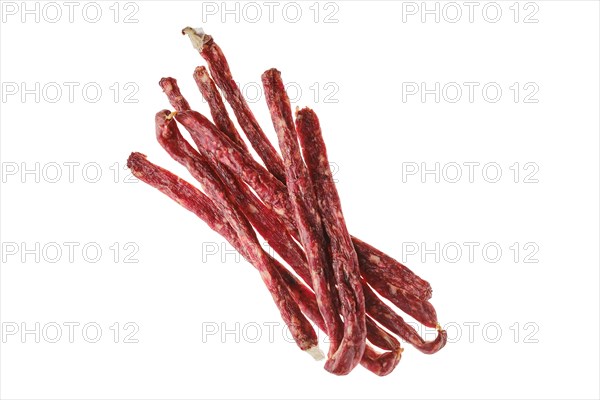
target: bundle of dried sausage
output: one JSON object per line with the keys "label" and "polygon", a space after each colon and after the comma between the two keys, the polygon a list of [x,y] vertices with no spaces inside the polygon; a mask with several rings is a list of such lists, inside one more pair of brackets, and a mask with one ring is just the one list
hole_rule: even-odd
{"label": "bundle of dried sausage", "polygon": [[[192,109],[173,78],[162,78],[160,84],[175,111],[163,110],[156,115],[156,137],[163,148],[178,162],[185,166],[199,183],[201,190],[149,161],[141,153],[131,153],[127,165],[139,179],[162,192],[198,216],[233,245],[258,270],[298,346],[318,359],[322,356],[311,320],[330,337],[330,342],[325,369],[337,375],[347,375],[358,363],[379,376],[388,375],[398,364],[403,351],[398,338],[427,354],[435,353],[445,345],[447,336],[438,323],[435,310],[429,301],[432,293],[431,286],[398,261],[350,234],[347,229],[339,196],[332,177],[324,140],[316,113],[308,108],[296,111],[295,120],[279,71],[270,68],[261,76],[273,125],[278,138],[281,156],[269,141],[234,81],[225,55],[211,36],[190,27],[183,29],[208,65],[195,68],[193,76],[202,95],[206,99],[214,122]],[[401,316],[399,310],[426,326],[438,328],[437,339],[427,342]],[[264,164],[254,159],[226,109],[221,94],[232,109],[240,128]],[[277,261],[261,247],[257,234],[263,237],[288,266]],[[184,139],[177,126],[177,122],[191,134],[195,147]],[[388,299],[398,310],[385,303]]]}

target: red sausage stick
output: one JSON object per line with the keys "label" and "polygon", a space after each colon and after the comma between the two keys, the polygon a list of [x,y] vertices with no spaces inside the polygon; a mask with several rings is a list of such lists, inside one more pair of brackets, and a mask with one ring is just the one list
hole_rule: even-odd
{"label": "red sausage stick", "polygon": [[208,103],[213,120],[218,129],[225,134],[244,151],[248,152],[248,148],[238,132],[233,122],[230,118],[228,112],[214,83],[204,66],[200,66],[195,69],[193,76],[196,83],[203,97]]}
{"label": "red sausage stick", "polygon": [[[312,184],[318,200],[319,211],[323,221],[325,230],[329,239],[330,255],[335,276],[345,324],[349,325],[353,347],[359,349],[365,338],[366,326],[364,322],[365,304],[357,256],[343,216],[341,202],[332,175],[325,145],[317,116],[309,109],[303,109],[296,114],[296,131],[301,144],[303,157],[310,175]],[[263,83],[265,76],[270,77],[272,89],[279,91],[281,96],[288,99],[278,71],[270,70],[263,74]]]}
{"label": "red sausage stick", "polygon": [[187,34],[190,38],[194,47],[199,51],[201,56],[206,60],[211,74],[216,84],[222,91],[227,101],[231,105],[237,120],[242,129],[270,172],[278,179],[283,182],[285,176],[283,164],[280,157],[273,146],[271,145],[245,100],[238,86],[233,79],[228,63],[221,49],[214,41],[210,35],[206,35],[201,32],[189,27],[183,29],[182,33]]}

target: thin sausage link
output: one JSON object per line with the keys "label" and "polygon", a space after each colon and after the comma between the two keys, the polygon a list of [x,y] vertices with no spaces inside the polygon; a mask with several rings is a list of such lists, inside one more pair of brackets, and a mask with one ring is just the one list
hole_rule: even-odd
{"label": "thin sausage link", "polygon": [[429,283],[418,276],[407,267],[393,258],[361,240],[355,237],[352,238],[358,256],[361,260],[360,265],[361,271],[370,283],[374,281],[383,281],[405,289],[404,290],[422,300],[427,300],[431,298],[432,293],[432,289]]}
{"label": "thin sausage link", "polygon": [[195,69],[193,76],[196,83],[202,95],[207,102],[215,125],[235,143],[240,146],[243,150],[247,152],[248,148],[238,132],[233,122],[230,118],[228,112],[214,83],[204,66],[200,66]]}
{"label": "thin sausage link", "polygon": [[194,47],[207,62],[210,72],[217,86],[222,90],[226,100],[231,105],[240,126],[245,133],[253,147],[257,152],[267,168],[274,176],[283,183],[285,179],[284,167],[281,158],[269,141],[249,107],[238,86],[233,79],[228,63],[221,49],[215,42],[212,37],[187,26],[182,33],[188,35]]}
{"label": "thin sausage link", "polygon": [[[340,302],[345,331],[344,338],[348,346],[355,355],[353,361],[346,364],[333,365],[331,370],[342,371],[346,368],[350,370],[360,361],[364,347],[367,329],[365,321],[365,305],[358,260],[343,215],[340,199],[330,169],[326,148],[317,116],[312,110],[306,108],[296,113],[296,131],[301,144],[303,157],[310,175],[312,185],[315,191],[319,210],[329,242],[330,255]],[[286,97],[283,83],[278,72],[271,70],[264,73],[270,75],[282,97]]]}
{"label": "thin sausage link", "polygon": [[435,353],[445,346],[447,338],[447,332],[438,327],[438,336],[432,341],[427,341],[423,340],[413,327],[406,323],[403,318],[396,313],[388,306],[380,300],[376,294],[366,285],[362,285],[368,314],[392,332],[415,347],[422,352],[428,354]]}
{"label": "thin sausage link", "polygon": [[174,78],[168,77],[160,79],[159,84],[163,91],[168,97],[170,102],[176,111],[190,110],[190,106],[187,100],[183,96],[178,86],[177,82]]}

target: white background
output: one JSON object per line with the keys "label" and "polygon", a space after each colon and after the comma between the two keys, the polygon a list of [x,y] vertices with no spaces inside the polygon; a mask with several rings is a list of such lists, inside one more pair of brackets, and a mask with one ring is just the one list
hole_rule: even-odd
{"label": "white background", "polygon": [[[278,3],[270,23],[266,4],[257,2],[263,18],[253,24],[256,8],[239,2],[237,14],[224,15],[222,3],[142,1],[114,6],[112,1],[98,3],[103,13],[96,24],[84,20],[80,1],[70,23],[67,5],[57,2],[63,17],[52,24],[56,10],[38,2],[39,23],[35,14],[23,15],[21,2],[3,2],[1,34],[1,138],[2,180],[1,354],[0,393],[1,398],[147,398],[599,398],[598,297],[599,3],[544,1],[530,3],[498,2],[502,17],[494,24],[494,5],[478,4],[469,23],[468,7],[458,2],[463,18],[451,24],[456,9],[439,2],[440,21],[430,14],[421,22],[421,3],[365,2],[296,3],[303,15],[293,24],[295,6]],[[169,106],[157,84],[162,76],[175,76],[195,109],[208,112],[191,78],[194,67],[204,62],[179,31],[186,25],[203,26],[224,49],[236,79],[250,90],[266,68],[275,67],[302,92],[295,104],[312,106],[320,116],[350,231],[406,263],[434,286],[433,302],[452,342],[436,355],[424,356],[408,344],[396,371],[382,379],[359,367],[345,378],[331,375],[286,339],[278,312],[253,267],[229,253],[210,251],[225,243],[202,222],[157,191],[141,183],[130,183],[124,165],[130,151],[142,151],[153,161],[189,179],[189,175],[165,154],[154,139],[154,113]],[[462,99],[452,104],[455,92],[442,93],[438,104],[432,95],[402,97],[411,82],[429,88],[454,82],[463,88]],[[250,105],[270,138],[276,140],[262,97]],[[497,103],[484,99],[481,88],[491,82],[503,89]],[[412,166],[432,168],[440,166],[439,184],[433,174],[402,176]],[[103,90],[97,102],[82,96],[82,87],[90,82]],[[84,245],[103,250],[97,263],[81,254]],[[39,102],[32,93],[21,98],[21,82],[34,91],[39,81]],[[95,344],[93,327],[84,335],[81,328],[91,322],[103,330]],[[478,82],[471,103],[464,82]],[[34,329],[40,323],[39,344],[33,332],[22,337],[22,328]],[[481,171],[488,162],[503,175],[493,184],[494,170]],[[478,163],[471,183],[464,163]],[[77,82],[72,103],[65,82]],[[65,323],[77,323],[71,344]],[[78,242],[70,260],[65,242]],[[456,168],[461,165],[462,179],[452,184]],[[477,243],[471,260],[465,242]],[[54,103],[56,85],[63,87],[62,97]],[[58,324],[63,336],[52,344]],[[72,180],[66,163],[75,163]],[[270,340],[268,324],[277,324]],[[530,13],[537,23],[523,22]]]}

